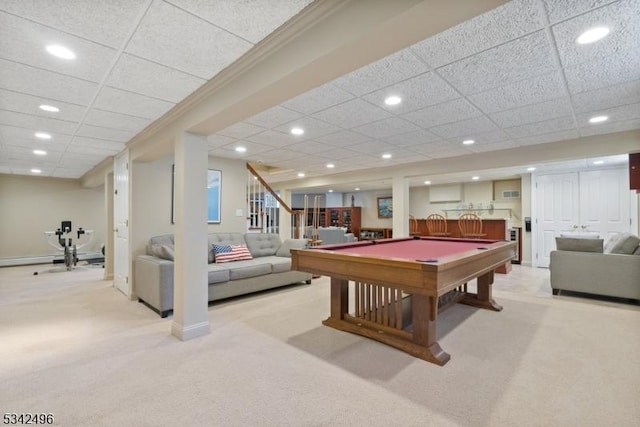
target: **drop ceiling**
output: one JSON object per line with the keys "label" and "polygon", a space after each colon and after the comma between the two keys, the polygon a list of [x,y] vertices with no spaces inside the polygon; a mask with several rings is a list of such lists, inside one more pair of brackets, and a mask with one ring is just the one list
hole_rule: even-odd
{"label": "drop ceiling", "polygon": [[[263,166],[266,181],[300,183],[319,177],[348,175],[349,186],[358,172],[447,162],[454,159],[514,151],[528,147],[551,150],[561,142],[640,129],[640,2],[636,0],[515,0],[287,100],[208,136],[209,155],[246,160]],[[195,0],[80,2],[4,1],[0,6],[0,173],[29,174],[33,167],[41,169],[44,176],[78,178],[105,159],[121,151],[132,138],[304,9],[311,1],[270,0],[201,2]],[[565,154],[556,159],[562,163],[529,164],[526,158],[513,158],[512,167],[484,169],[470,162],[467,174],[413,175],[414,186],[425,179],[462,180],[473,172],[483,172],[486,179],[515,176],[532,166],[542,169],[587,167],[592,158],[567,159]],[[44,46],[53,42],[69,46],[78,54],[75,62],[64,62],[45,53]],[[578,45],[575,40],[585,29],[607,25],[610,35],[591,45]],[[616,164],[626,161],[609,137],[605,161]],[[49,113],[37,109],[40,104],[55,104],[61,112]],[[388,95],[401,96],[402,102],[395,106],[384,105]],[[47,132],[53,136],[48,142],[36,140],[34,132]],[[590,117],[608,115],[607,122],[590,124]],[[293,126],[304,128],[304,135],[294,136],[289,132]],[[47,156],[35,157],[32,149],[47,149]],[[389,186],[386,175],[372,186]],[[474,139],[474,145],[462,145],[465,139]],[[247,149],[242,154],[234,150],[240,146]]]}

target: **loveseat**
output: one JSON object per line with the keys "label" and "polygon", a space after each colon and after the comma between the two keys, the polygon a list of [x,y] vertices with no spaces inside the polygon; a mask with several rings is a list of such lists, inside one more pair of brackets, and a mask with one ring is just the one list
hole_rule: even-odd
{"label": "loveseat", "polygon": [[605,296],[640,300],[640,239],[635,235],[628,233],[619,233],[609,238],[604,246],[604,239],[598,238],[583,238],[561,237],[556,238],[557,250],[552,251],[550,255],[550,277],[553,295],[557,295],[562,291],[572,291]]}
{"label": "loveseat", "polygon": [[[208,238],[209,263],[208,268],[208,302],[301,282],[311,283],[312,274],[291,270],[290,249],[306,247],[307,239],[289,239],[283,242],[278,234],[258,233],[209,233]],[[174,262],[173,258],[174,236],[170,234],[151,238],[146,249],[146,254],[136,256],[134,268],[134,290],[138,299],[163,317],[167,316],[173,309]],[[218,263],[214,251],[214,245],[218,252]],[[234,257],[242,259],[233,261],[227,261]],[[235,254],[229,257],[233,246]]]}

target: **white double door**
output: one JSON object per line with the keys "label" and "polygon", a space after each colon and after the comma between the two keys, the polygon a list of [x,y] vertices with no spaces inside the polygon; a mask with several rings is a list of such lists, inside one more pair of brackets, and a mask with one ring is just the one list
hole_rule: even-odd
{"label": "white double door", "polygon": [[563,234],[593,234],[605,239],[614,234],[630,231],[637,220],[637,199],[634,193],[629,190],[628,172],[625,167],[616,169],[594,170],[558,174],[540,175],[535,178],[534,202],[535,208],[533,265],[539,267],[549,267],[550,252],[555,249],[555,238]]}

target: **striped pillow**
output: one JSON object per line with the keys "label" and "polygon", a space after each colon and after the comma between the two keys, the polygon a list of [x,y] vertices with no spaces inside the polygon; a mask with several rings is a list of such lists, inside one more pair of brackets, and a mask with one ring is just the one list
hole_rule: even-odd
{"label": "striped pillow", "polygon": [[253,259],[251,254],[245,244],[234,245],[232,244],[213,244],[213,250],[215,259],[215,263],[221,263],[237,261],[242,260],[249,260]]}

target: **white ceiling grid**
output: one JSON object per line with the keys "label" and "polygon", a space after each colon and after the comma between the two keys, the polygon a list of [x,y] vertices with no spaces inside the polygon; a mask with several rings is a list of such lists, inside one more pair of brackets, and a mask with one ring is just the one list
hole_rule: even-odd
{"label": "white ceiling grid", "polygon": [[[260,162],[281,170],[270,181],[294,180],[300,170],[310,177],[520,147],[640,128],[640,0],[516,0],[233,125],[209,137],[210,155]],[[0,173],[28,174],[30,169],[38,166],[45,176],[78,178],[102,160],[123,150],[125,143],[309,4],[312,0],[220,0],[213,2],[194,0],[112,0],[104,3],[90,0],[3,0],[0,6]],[[612,29],[608,37],[592,45],[577,45],[574,40],[583,30],[602,24]],[[44,53],[44,45],[54,42],[67,45],[78,54],[74,62],[65,62]],[[595,114],[609,115],[608,122],[595,126],[587,122]],[[389,95],[401,95],[403,103],[389,107],[382,101]],[[36,108],[46,102],[61,108],[55,115]],[[39,130],[52,134],[51,141],[39,141],[32,135]],[[305,134],[296,137],[288,132],[293,125],[305,128]],[[31,150],[46,149],[49,155],[36,158]],[[477,141],[472,146],[460,144],[467,137]],[[392,159],[381,159],[382,152],[392,153]],[[245,146],[246,153],[235,152],[236,146]],[[335,169],[327,170],[326,163],[335,163]]]}

